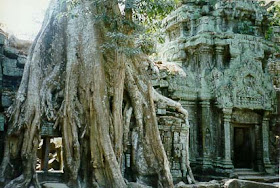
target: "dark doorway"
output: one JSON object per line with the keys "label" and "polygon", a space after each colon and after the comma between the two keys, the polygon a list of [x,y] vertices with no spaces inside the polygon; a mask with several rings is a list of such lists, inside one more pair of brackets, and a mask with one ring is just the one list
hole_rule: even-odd
{"label": "dark doorway", "polygon": [[249,127],[235,127],[234,130],[234,164],[235,168],[252,168],[252,151],[253,153],[252,146],[252,140]]}

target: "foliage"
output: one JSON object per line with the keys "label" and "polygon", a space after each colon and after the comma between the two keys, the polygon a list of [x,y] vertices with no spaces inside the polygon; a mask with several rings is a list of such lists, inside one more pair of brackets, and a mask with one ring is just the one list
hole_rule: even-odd
{"label": "foliage", "polygon": [[134,18],[135,22],[139,24],[143,29],[139,36],[138,38],[137,36],[137,44],[145,53],[150,54],[154,52],[154,44],[157,42],[163,42],[163,39],[161,31],[161,22],[170,12],[174,10],[177,4],[179,3],[178,0],[136,0],[137,2],[134,6]]}
{"label": "foliage", "polygon": [[251,22],[245,21],[243,22],[238,23],[238,31],[242,34],[254,34],[254,32],[255,28],[253,26]]}
{"label": "foliage", "polygon": [[[268,40],[272,40],[274,33],[273,28],[279,26],[280,26],[280,3],[278,2],[279,3],[274,3],[274,4],[269,10],[269,12],[271,16],[269,20],[270,22],[268,26],[269,26],[266,31],[265,34],[265,39]],[[279,48],[276,44],[275,47],[276,52],[279,52]]]}
{"label": "foliage", "polygon": [[271,8],[270,12],[273,16],[271,21],[271,25],[274,26],[280,26],[280,3],[275,3],[275,5]]}
{"label": "foliage", "polygon": [[[107,43],[102,46],[104,50],[113,48],[119,52],[123,52],[128,55],[132,55],[136,53],[143,52],[147,54],[150,54],[154,52],[154,46],[156,42],[162,42],[163,40],[161,33],[161,23],[162,19],[166,17],[176,6],[179,2],[179,0],[119,0],[118,2],[122,13],[121,18],[120,16],[110,15],[104,12],[98,15],[93,15],[96,20],[101,20],[109,26],[109,30],[106,36],[111,39],[110,43]],[[73,18],[77,17],[82,13],[75,14],[72,10],[80,4],[79,0],[61,0],[61,3],[66,2],[67,6],[67,11],[58,16],[61,17],[65,16],[69,18]],[[129,41],[134,41],[130,39],[134,39],[136,41],[135,48],[128,47]],[[132,14],[132,20],[127,19],[126,10],[130,10]],[[99,6],[98,4],[106,2],[106,0],[96,0],[92,2],[97,6]],[[127,30],[132,31],[127,34]]]}

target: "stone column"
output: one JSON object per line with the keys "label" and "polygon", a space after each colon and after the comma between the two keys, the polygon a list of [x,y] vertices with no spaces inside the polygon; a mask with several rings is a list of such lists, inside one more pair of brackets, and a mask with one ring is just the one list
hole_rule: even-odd
{"label": "stone column", "polygon": [[46,137],[43,139],[42,154],[41,165],[41,169],[44,173],[48,172],[48,168],[49,156],[49,149],[50,141],[50,137]]}
{"label": "stone column", "polygon": [[181,22],[180,27],[180,38],[184,37],[185,35],[185,29],[183,24]]}
{"label": "stone column", "polygon": [[[225,148],[221,147],[223,142],[222,138],[223,138],[222,126],[223,126],[222,124],[223,114],[217,113],[218,120],[217,123],[216,132],[217,130],[216,137],[216,159],[218,163],[220,163],[223,156],[223,154],[222,156],[223,150]],[[216,103],[216,108],[219,108],[217,102]]]}
{"label": "stone column", "polygon": [[256,124],[255,127],[255,137],[256,153],[256,157],[257,167],[258,171],[263,171],[262,158],[262,154],[261,139],[262,141],[261,137],[261,133],[260,129],[262,129],[259,127],[262,127],[258,124]]}
{"label": "stone column", "polygon": [[199,52],[200,52],[199,56],[200,62],[200,68],[201,72],[205,69],[207,68],[210,69],[214,66],[213,63],[213,58],[212,58],[213,56],[212,47],[210,46],[203,45],[205,46],[200,47]]}
{"label": "stone column", "polygon": [[222,26],[222,19],[219,15],[217,18],[216,16],[216,32],[220,33],[221,31],[222,33],[222,28],[221,30]]}
{"label": "stone column", "polygon": [[268,173],[273,173],[272,166],[270,161],[269,152],[269,122],[268,113],[266,112],[263,118],[262,125],[262,138],[263,154],[263,160],[265,171]]}
{"label": "stone column", "polygon": [[223,55],[224,51],[224,46],[216,46],[215,51],[216,49],[216,67],[219,69],[223,69],[224,67],[223,63],[223,59],[224,53]]}
{"label": "stone column", "polygon": [[[3,71],[2,73],[3,68],[2,64],[4,57],[4,47],[5,39],[6,39],[5,35],[0,32],[0,93],[4,92],[3,91]],[[3,131],[4,131],[4,126],[5,120],[4,115],[2,112],[0,115],[0,132]],[[0,98],[0,102],[2,100],[1,96]],[[0,143],[2,143],[1,141],[0,139]]]}
{"label": "stone column", "polygon": [[194,36],[195,34],[195,19],[192,17],[190,20],[190,36]]}
{"label": "stone column", "polygon": [[232,109],[230,108],[224,108],[223,110],[224,128],[224,167],[227,169],[233,169],[232,159],[231,154],[231,126],[230,122],[231,122]]}
{"label": "stone column", "polygon": [[210,102],[209,100],[205,100],[200,103],[202,108],[202,118],[201,122],[202,126],[202,136],[203,154],[203,168],[211,168],[212,166],[211,154],[212,150],[211,145],[212,147],[212,136],[213,136],[211,132],[211,125],[210,106]]}
{"label": "stone column", "polygon": [[5,41],[6,38],[5,35],[0,32],[0,55],[4,55],[3,54],[4,49],[3,48]]}
{"label": "stone column", "polygon": [[198,129],[197,122],[197,106],[196,101],[182,101],[182,106],[187,110],[189,114],[190,134],[190,159],[191,163],[195,163],[196,162],[196,158],[199,156],[198,153],[197,145],[198,147],[197,138],[197,127]]}
{"label": "stone column", "polygon": [[0,31],[0,67],[1,65],[0,70],[0,81],[1,87],[0,85],[1,92],[2,94],[2,86],[3,74],[2,70],[3,72],[2,68],[3,70],[3,65],[2,65],[4,58],[4,48],[5,38],[6,40],[4,33],[3,35]]}

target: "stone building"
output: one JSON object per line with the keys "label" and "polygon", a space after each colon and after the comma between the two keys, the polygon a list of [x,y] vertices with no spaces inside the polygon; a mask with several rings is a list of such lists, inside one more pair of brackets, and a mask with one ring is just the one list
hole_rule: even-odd
{"label": "stone building", "polygon": [[[268,70],[268,64],[269,58],[273,58],[278,49],[278,43],[271,41],[279,34],[270,27],[270,16],[265,8],[256,1],[248,0],[221,1],[215,0],[186,0],[164,20],[164,28],[165,42],[158,46],[159,56],[162,62],[158,62],[160,73],[153,80],[154,87],[170,98],[180,101],[189,112],[190,132],[190,149],[191,165],[196,174],[210,173],[220,175],[229,175],[237,168],[247,168],[273,174],[278,169],[277,148],[275,137],[279,120],[277,122],[277,108],[276,91],[272,83],[272,79]],[[171,141],[163,140],[165,147],[170,148],[169,144],[175,141],[175,134],[169,133]],[[168,129],[166,124],[163,128]]]}

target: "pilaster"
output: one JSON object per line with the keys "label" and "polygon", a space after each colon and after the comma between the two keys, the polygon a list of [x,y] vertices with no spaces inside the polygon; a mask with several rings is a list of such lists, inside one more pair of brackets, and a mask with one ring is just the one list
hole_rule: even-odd
{"label": "pilaster", "polygon": [[215,65],[213,65],[213,60],[212,55],[213,57],[212,47],[210,46],[204,45],[199,49],[200,51],[200,70],[202,71],[207,68],[211,68]]}
{"label": "pilaster", "polygon": [[211,121],[210,106],[210,102],[209,100],[205,100],[201,102],[200,102],[202,110],[202,118],[201,122],[202,126],[202,136],[203,154],[203,167],[204,169],[213,167],[212,166],[211,154],[212,150],[212,135],[213,137],[211,130]]}
{"label": "pilaster", "polygon": [[190,162],[192,163],[196,163],[196,158],[199,157],[198,150],[197,131],[198,133],[197,118],[197,105],[196,101],[182,101],[182,106],[188,111],[189,115],[190,133]]}
{"label": "pilaster", "polygon": [[262,141],[261,136],[261,126],[258,124],[256,124],[255,127],[255,140],[256,144],[255,142],[256,148],[256,157],[257,167],[258,171],[263,171],[262,158],[262,148],[261,139]]}
{"label": "pilaster", "polygon": [[231,153],[232,155],[231,149],[232,151],[231,136],[231,126],[230,122],[231,122],[232,109],[230,108],[224,108],[223,111],[224,129],[224,168],[230,170],[234,169],[233,168],[232,159]]}
{"label": "pilaster", "polygon": [[266,112],[263,118],[262,125],[262,138],[263,154],[263,162],[265,170],[268,173],[273,173],[272,166],[270,161],[269,152],[269,122],[268,113]]}
{"label": "pilaster", "polygon": [[223,69],[224,67],[223,63],[223,59],[224,53],[223,55],[224,51],[224,46],[216,46],[215,50],[216,52],[216,67],[219,69]]}
{"label": "pilaster", "polygon": [[195,30],[195,20],[192,16],[190,22],[191,23],[190,26],[190,35],[193,36],[194,36],[196,31]]}

